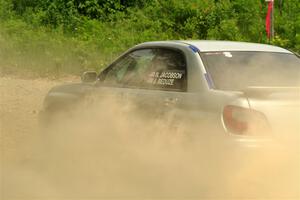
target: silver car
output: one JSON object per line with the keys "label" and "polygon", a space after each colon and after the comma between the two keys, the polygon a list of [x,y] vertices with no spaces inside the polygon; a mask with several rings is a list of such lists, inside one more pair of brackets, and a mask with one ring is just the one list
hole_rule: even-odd
{"label": "silver car", "polygon": [[[264,144],[270,139],[299,145],[300,101],[299,97],[300,75],[300,60],[298,56],[290,51],[276,46],[241,42],[213,41],[161,41],[157,42],[147,42],[135,46],[124,53],[100,73],[89,71],[82,74],[82,83],[64,85],[53,88],[46,96],[42,116],[47,116],[54,112],[71,109],[79,101],[92,94],[101,94],[101,96],[116,94],[122,101],[129,100],[134,103],[141,113],[147,113],[154,117],[162,117],[172,111],[172,119],[168,126],[176,126],[195,127],[191,131],[199,135],[209,132],[211,137],[222,137],[226,140],[243,146],[254,147]],[[48,123],[49,117],[44,117],[44,122]]]}

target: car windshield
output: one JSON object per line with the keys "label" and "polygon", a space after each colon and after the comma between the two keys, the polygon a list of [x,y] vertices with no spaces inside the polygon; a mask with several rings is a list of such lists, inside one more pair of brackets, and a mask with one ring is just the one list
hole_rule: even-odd
{"label": "car windshield", "polygon": [[261,52],[247,52],[229,51],[227,52],[206,52],[200,54],[210,78],[213,83],[213,88],[221,90],[231,90],[238,91],[251,86],[272,87],[300,87],[300,60],[296,55],[285,53]]}

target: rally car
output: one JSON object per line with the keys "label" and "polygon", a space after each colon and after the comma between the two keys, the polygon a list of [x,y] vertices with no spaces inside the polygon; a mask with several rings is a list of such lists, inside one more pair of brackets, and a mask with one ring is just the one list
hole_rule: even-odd
{"label": "rally car", "polygon": [[[276,46],[252,43],[223,41],[158,41],[139,44],[128,50],[101,72],[88,71],[83,73],[81,83],[69,84],[55,87],[49,91],[44,102],[44,106],[41,116],[47,116],[53,113],[72,109],[74,105],[92,94],[103,96],[114,94],[123,101],[129,100],[135,104],[141,112],[151,113],[155,117],[163,116],[171,110],[174,114],[169,126],[174,126],[181,122],[189,126],[197,126],[194,130],[195,134],[209,134],[231,140],[246,146],[257,146],[263,141],[273,138],[283,141],[288,140],[298,144],[300,132],[299,128],[300,110],[299,88],[300,84],[300,60],[298,56],[290,51]],[[44,117],[44,123],[48,123],[49,118]]]}

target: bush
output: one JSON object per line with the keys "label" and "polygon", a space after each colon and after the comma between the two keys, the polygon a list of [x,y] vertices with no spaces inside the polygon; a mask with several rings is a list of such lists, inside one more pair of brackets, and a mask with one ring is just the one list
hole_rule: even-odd
{"label": "bush", "polygon": [[[0,0],[0,68],[3,73],[13,73],[17,71],[27,71],[46,76],[59,76],[66,73],[79,74],[86,69],[95,69],[100,70],[121,52],[135,44],[146,41],[161,40],[194,39],[213,39],[246,41],[267,43],[268,41],[265,35],[265,23],[266,5],[265,1],[231,0],[193,0],[187,1],[167,0],[163,1],[153,0],[144,1],[140,0],[122,0],[118,1],[110,0],[6,0]],[[278,4],[275,5],[275,30],[276,36],[271,43],[300,52],[300,1],[285,0],[280,13]]]}

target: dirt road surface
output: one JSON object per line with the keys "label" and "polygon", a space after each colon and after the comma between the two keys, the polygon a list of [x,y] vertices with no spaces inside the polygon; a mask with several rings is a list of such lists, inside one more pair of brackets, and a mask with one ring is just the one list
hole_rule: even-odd
{"label": "dirt road surface", "polygon": [[[40,130],[38,123],[38,114],[42,106],[43,98],[51,87],[67,81],[79,81],[74,77],[56,81],[45,79],[26,80],[14,77],[0,77],[0,173],[0,200],[39,199],[55,200],[66,199],[94,199],[100,197],[106,199],[106,194],[114,194],[118,199],[118,194],[127,195],[127,199],[139,197],[147,197],[153,194],[173,194],[175,198],[182,194],[190,198],[195,194],[218,193],[218,199],[227,195],[232,197],[255,198],[259,197],[268,198],[278,192],[278,199],[294,199],[296,193],[299,197],[299,174],[293,173],[292,168],[297,171],[296,166],[285,158],[279,158],[277,153],[271,153],[265,152],[251,158],[231,163],[236,169],[230,177],[224,178],[228,173],[225,164],[231,162],[232,158],[224,158],[224,163],[220,165],[212,162],[203,150],[180,144],[173,141],[174,135],[170,137],[163,137],[148,133],[143,136],[142,132],[147,130],[145,124],[135,124],[131,127],[132,122],[126,118],[118,120],[115,112],[110,113],[105,110],[104,115],[97,116],[96,121],[86,120],[85,126],[68,126],[67,122],[63,122],[52,135],[56,135],[55,145],[47,146],[49,138],[45,137],[45,133]],[[287,171],[291,170],[292,179],[273,169],[277,167]],[[275,182],[274,177],[279,178],[282,182]],[[258,177],[257,181],[252,181],[252,177]],[[87,119],[91,119],[90,113],[87,113]],[[257,191],[264,192],[262,197]],[[269,162],[269,158],[273,158],[274,162]],[[285,193],[280,197],[282,189]],[[271,185],[271,189],[267,188]]]}
{"label": "dirt road surface", "polygon": [[30,143],[37,133],[37,119],[38,113],[42,106],[43,99],[49,89],[59,82],[39,79],[33,80],[25,80],[7,77],[0,77],[0,92],[1,96],[0,107],[1,136],[2,159],[6,162],[17,162],[26,160],[28,151],[25,150],[30,147]]}
{"label": "dirt road surface", "polygon": [[[1,147],[0,166],[1,171],[0,199],[4,200],[18,198],[26,198],[26,194],[47,194],[47,190],[52,191],[51,187],[47,185],[46,181],[39,172],[39,171],[34,164],[41,156],[41,152],[34,151],[37,149],[36,141],[39,137],[38,124],[38,114],[42,106],[43,98],[49,90],[52,87],[63,82],[63,80],[59,81],[53,81],[45,79],[39,79],[29,80],[12,77],[0,77],[0,149]],[[27,198],[33,197],[29,195]]]}

